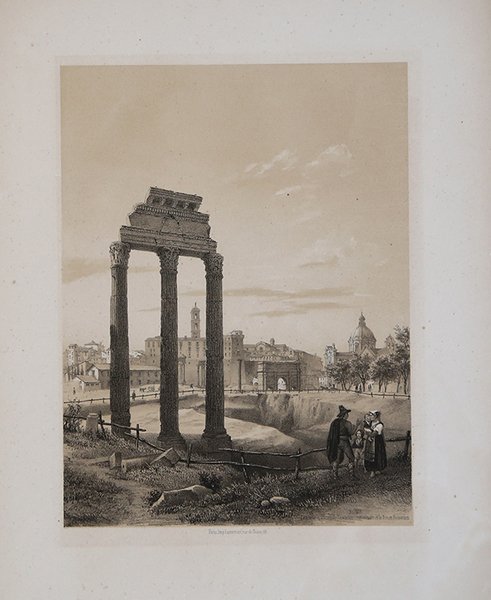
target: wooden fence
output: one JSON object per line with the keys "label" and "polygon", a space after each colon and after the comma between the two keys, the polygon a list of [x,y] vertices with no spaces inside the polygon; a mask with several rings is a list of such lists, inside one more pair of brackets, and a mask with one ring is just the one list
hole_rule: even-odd
{"label": "wooden fence", "polygon": [[[188,443],[186,449],[186,458],[180,458],[178,462],[185,463],[189,468],[191,464],[200,465],[224,465],[237,467],[242,471],[245,481],[250,482],[250,470],[264,470],[274,472],[293,472],[297,480],[301,472],[320,470],[330,470],[331,466],[302,466],[301,458],[318,453],[326,453],[326,448],[313,449],[303,452],[300,447],[296,453],[267,452],[247,450],[240,448],[220,448],[209,453],[231,453],[231,458],[238,455],[238,460],[201,460],[192,458],[193,443]],[[104,421],[100,411],[97,420],[104,438],[106,435],[105,426],[122,429],[125,436],[135,441],[137,450],[142,443],[160,452],[164,452],[166,450],[142,438],[141,433],[146,431],[137,424],[136,427],[123,426]],[[281,457],[292,461],[291,467],[282,467],[246,462],[246,454],[251,456],[272,457]],[[409,459],[411,444],[411,432],[409,429],[404,437],[392,438],[386,438],[385,443],[405,442],[402,458],[405,463]],[[64,419],[75,419],[86,420],[86,417],[64,415]],[[136,431],[135,436],[130,432]]]}
{"label": "wooden fence", "polygon": [[[390,398],[394,399],[399,398],[406,398],[410,399],[410,394],[400,394],[385,392],[374,392],[349,390],[345,393],[355,393],[359,395],[364,395],[373,397]],[[80,399],[67,400],[62,403],[67,404],[76,404],[89,403],[91,404],[100,402],[104,403],[110,400],[110,396],[107,397],[97,397],[79,400]],[[130,395],[130,401],[149,399],[158,399],[160,395],[159,391],[154,392]],[[226,389],[225,394],[246,394],[251,393],[256,394],[269,393],[275,390],[266,390],[268,391],[256,390]],[[301,393],[314,393],[329,392],[334,394],[343,391],[337,388],[328,390],[321,388],[309,388],[300,390]],[[196,388],[192,390],[179,390],[179,395],[200,394],[205,395],[205,390],[201,388]],[[286,393],[292,394],[299,393],[298,389]]]}

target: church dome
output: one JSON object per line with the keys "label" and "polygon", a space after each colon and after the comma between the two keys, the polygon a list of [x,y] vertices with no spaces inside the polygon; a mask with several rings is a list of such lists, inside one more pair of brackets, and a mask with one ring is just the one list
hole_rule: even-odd
{"label": "church dome", "polygon": [[349,342],[350,352],[360,352],[367,347],[371,348],[375,348],[376,343],[376,339],[372,331],[368,328],[366,324],[366,320],[362,312],[361,314],[358,326],[350,337]]}

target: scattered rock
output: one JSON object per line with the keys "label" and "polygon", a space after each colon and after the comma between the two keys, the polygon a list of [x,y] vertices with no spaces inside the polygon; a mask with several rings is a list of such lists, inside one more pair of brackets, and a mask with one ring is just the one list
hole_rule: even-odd
{"label": "scattered rock", "polygon": [[109,465],[110,469],[113,469],[120,468],[122,464],[122,456],[121,452],[114,452],[109,458]]}
{"label": "scattered rock", "polygon": [[179,454],[173,449],[175,448],[171,448],[158,455],[151,463],[152,465],[157,464],[163,464],[169,466],[173,466],[179,462],[180,458]]}
{"label": "scattered rock", "polygon": [[270,503],[274,505],[281,505],[288,504],[290,503],[290,499],[285,497],[277,496],[273,496],[275,497],[270,498]]}
{"label": "scattered rock", "polygon": [[172,490],[163,492],[158,500],[154,502],[151,508],[157,508],[160,504],[171,505],[179,505],[189,501],[196,501],[214,493],[209,489],[200,485],[194,485],[189,487],[177,490]]}
{"label": "scattered rock", "polygon": [[196,494],[196,496],[200,499],[206,496],[213,494],[212,490],[204,486],[200,485],[194,485],[189,488],[190,489]]}
{"label": "scattered rock", "polygon": [[122,459],[121,464],[121,468],[124,473],[130,470],[147,466],[154,460],[155,454],[150,455],[142,455],[137,457],[131,458]]}
{"label": "scattered rock", "polygon": [[271,506],[271,502],[268,500],[262,500],[261,503],[261,507],[266,508]]}

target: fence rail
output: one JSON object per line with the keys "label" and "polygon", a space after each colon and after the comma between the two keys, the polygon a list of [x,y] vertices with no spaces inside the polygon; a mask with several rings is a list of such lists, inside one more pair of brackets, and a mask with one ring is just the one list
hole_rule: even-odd
{"label": "fence rail", "polygon": [[[191,464],[202,465],[220,465],[233,466],[241,469],[245,482],[250,482],[250,474],[248,469],[263,470],[275,472],[293,472],[297,480],[301,472],[320,470],[331,470],[331,466],[301,466],[301,459],[307,456],[318,453],[326,453],[327,448],[323,447],[302,452],[300,447],[296,453],[289,453],[250,451],[239,448],[220,448],[209,453],[228,452],[232,455],[239,454],[240,462],[232,460],[201,460],[192,458],[192,442],[186,448],[186,458],[179,457],[179,462],[186,464],[188,468]],[[137,423],[136,427],[126,426],[104,421],[100,411],[98,417],[98,423],[104,436],[106,435],[104,426],[114,427],[124,430],[123,434],[136,442],[137,450],[140,442],[162,453],[166,450],[144,439],[140,434],[145,431]],[[256,456],[268,457],[280,457],[288,459],[294,459],[294,464],[290,467],[282,467],[246,462],[245,454]],[[404,437],[386,438],[385,443],[405,442],[403,457],[404,462],[408,461],[411,445],[411,433],[409,429]],[[73,419],[86,420],[86,417],[64,415],[64,419]],[[136,436],[132,435],[131,431],[136,431]]]}
{"label": "fence rail", "polygon": [[[399,398],[406,398],[410,399],[410,394],[401,394],[385,392],[374,392],[350,390],[345,393],[355,393],[359,395],[364,395],[373,397],[390,398],[394,399]],[[110,400],[110,396],[106,397],[100,397],[66,400],[62,404],[70,404],[95,403],[100,402],[104,403]],[[226,389],[224,393],[229,394],[237,393],[244,394],[250,393],[255,394],[274,392],[277,390],[256,390]],[[130,395],[130,401],[135,401],[139,399],[152,398],[157,399],[160,395],[160,391],[145,393]],[[312,393],[329,392],[333,393],[344,391],[338,388],[334,389],[314,388],[301,389],[300,393]],[[200,394],[205,395],[205,389],[200,388],[185,390],[179,390],[179,395]],[[299,390],[291,390],[287,393],[299,393]]]}

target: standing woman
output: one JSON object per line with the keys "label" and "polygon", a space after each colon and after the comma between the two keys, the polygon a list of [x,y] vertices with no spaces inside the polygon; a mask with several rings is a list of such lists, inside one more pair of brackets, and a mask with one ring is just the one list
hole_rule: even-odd
{"label": "standing woman", "polygon": [[380,419],[380,411],[370,411],[369,413],[372,417],[368,434],[368,439],[366,444],[364,465],[366,470],[370,472],[370,477],[374,477],[375,474],[379,474],[387,465],[386,449],[384,435],[384,426]]}

